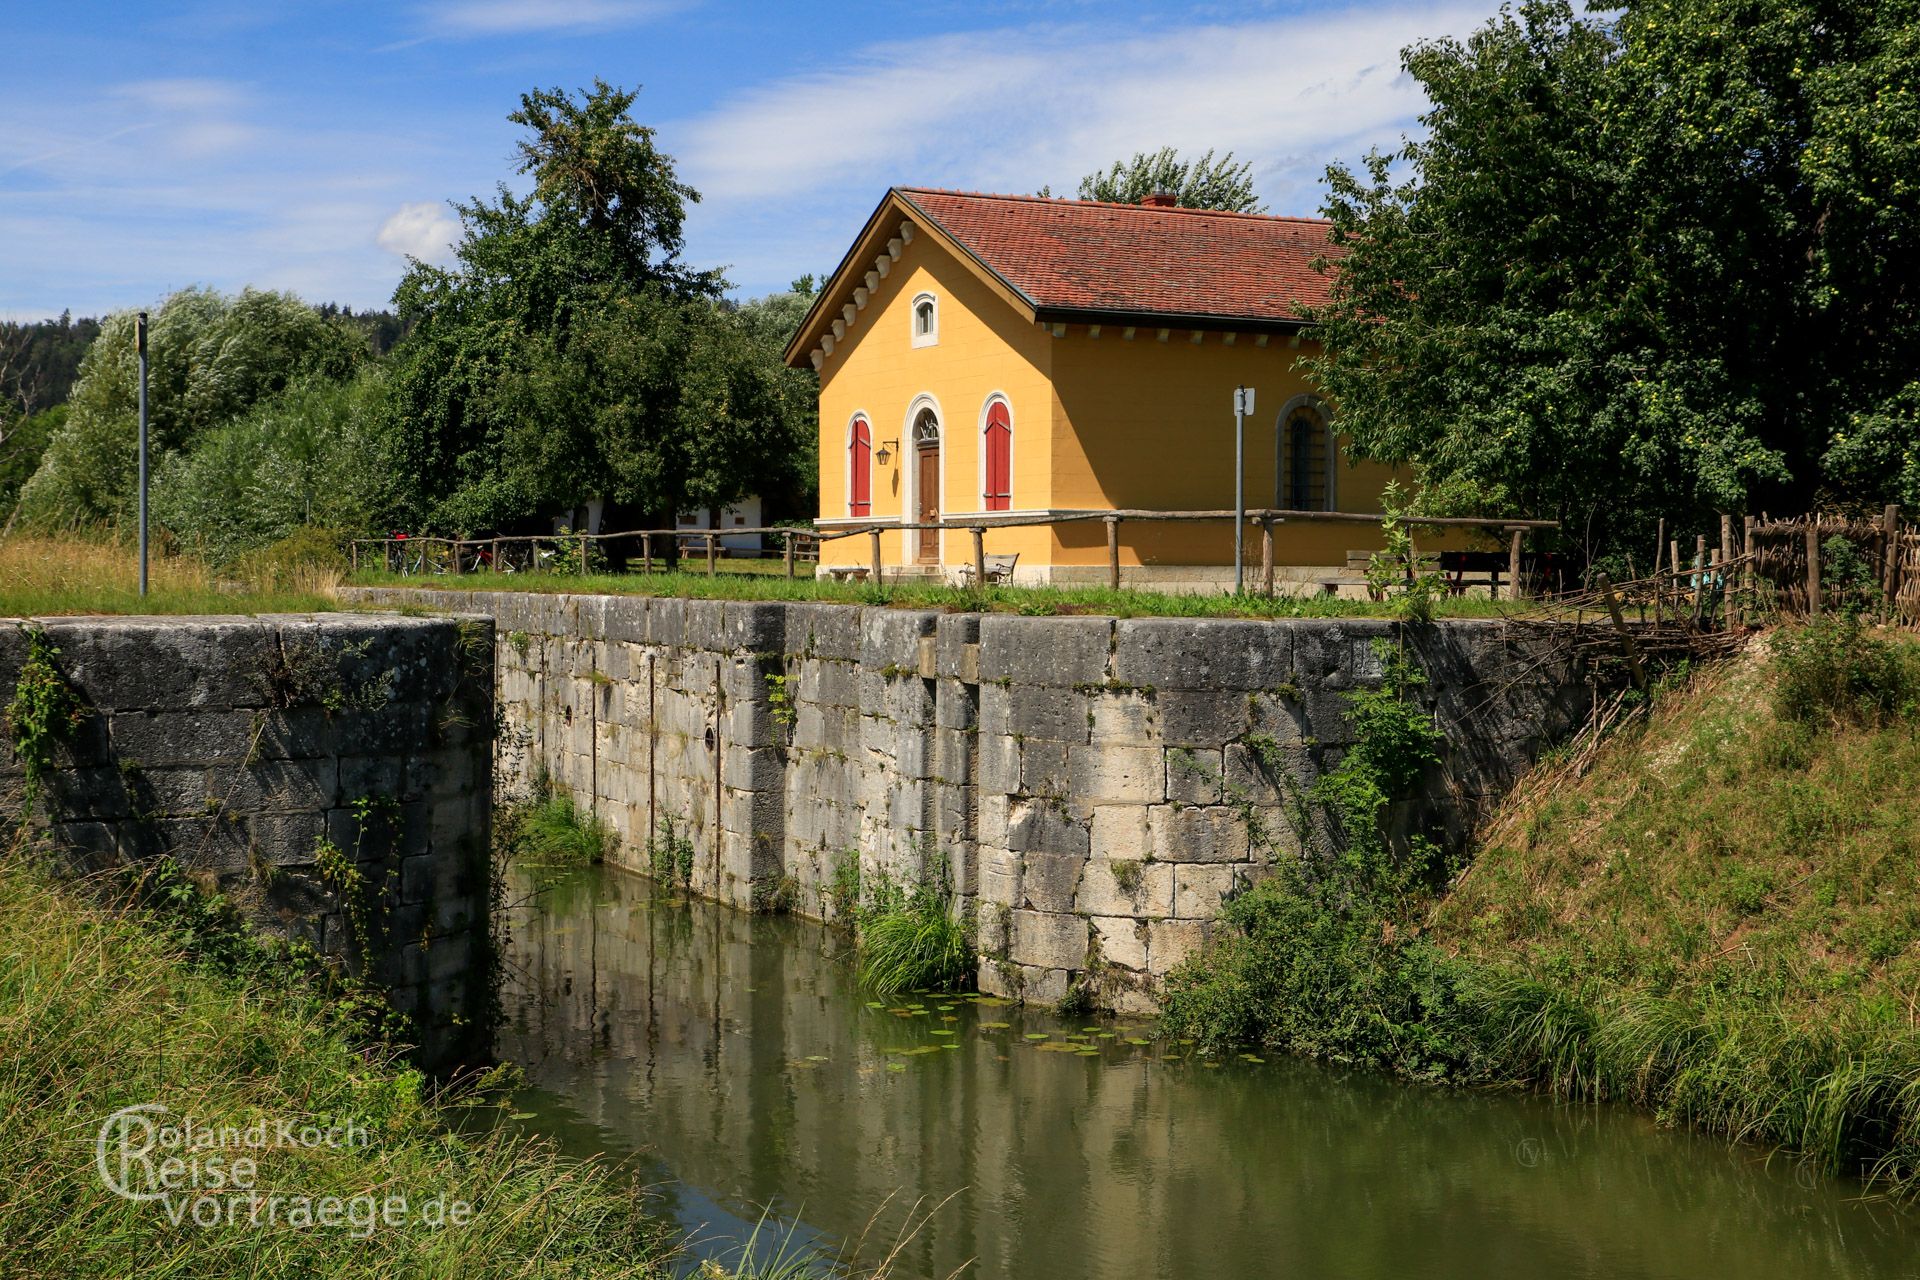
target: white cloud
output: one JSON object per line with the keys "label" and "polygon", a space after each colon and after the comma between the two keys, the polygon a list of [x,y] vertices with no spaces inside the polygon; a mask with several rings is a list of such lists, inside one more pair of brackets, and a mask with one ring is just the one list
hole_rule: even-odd
{"label": "white cloud", "polygon": [[662,127],[664,145],[680,157],[683,175],[706,197],[689,218],[689,258],[731,262],[735,279],[750,292],[771,287],[795,273],[831,265],[887,185],[918,184],[1028,193],[1049,184],[1057,195],[1072,195],[1080,177],[1135,152],[1171,145],[1190,155],[1212,148],[1254,163],[1256,187],[1273,212],[1311,214],[1320,205],[1319,181],[1329,161],[1355,161],[1373,146],[1392,148],[1427,103],[1400,65],[1400,48],[1424,37],[1465,33],[1486,19],[1488,4],[1453,2],[1302,15],[1148,33],[1084,27],[1034,26],[868,47],[836,69],[803,74],[741,93],[706,115]]}
{"label": "white cloud", "polygon": [[461,225],[444,204],[429,201],[405,203],[382,223],[375,238],[379,246],[393,253],[432,263],[446,263],[452,259],[452,246],[460,237]]}
{"label": "white cloud", "polygon": [[452,35],[479,36],[539,32],[601,30],[647,22],[684,6],[671,0],[449,0],[428,7],[424,12],[428,25],[437,32]]}

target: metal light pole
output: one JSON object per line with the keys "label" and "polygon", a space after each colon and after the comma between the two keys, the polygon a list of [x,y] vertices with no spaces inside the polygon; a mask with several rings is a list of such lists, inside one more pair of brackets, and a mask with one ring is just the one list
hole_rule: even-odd
{"label": "metal light pole", "polygon": [[139,568],[138,573],[139,595],[144,598],[148,592],[148,383],[147,313],[140,312],[136,322],[136,341],[138,360],[138,415],[139,437],[138,468],[138,518]]}
{"label": "metal light pole", "polygon": [[1235,514],[1234,537],[1234,592],[1237,596],[1243,592],[1245,498],[1244,493],[1244,417],[1254,413],[1255,388],[1236,386],[1234,393],[1235,435]]}

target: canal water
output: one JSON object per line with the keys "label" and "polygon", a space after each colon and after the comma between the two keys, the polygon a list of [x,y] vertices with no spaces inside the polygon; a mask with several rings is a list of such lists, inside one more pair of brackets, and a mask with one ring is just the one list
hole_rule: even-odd
{"label": "canal water", "polygon": [[1061,1018],[985,999],[916,995],[877,1001],[856,984],[843,940],[816,924],[660,897],[645,879],[594,868],[536,892],[524,878],[513,885],[501,1055],[526,1067],[532,1125],[574,1151],[630,1159],[707,1256],[734,1259],[747,1236],[833,1253],[864,1236],[859,1260],[870,1267],[898,1244],[894,1277],[1113,1277],[1677,1277],[1887,1277],[1920,1275],[1920,1219],[1754,1149],[1660,1129],[1644,1115],[1515,1097],[1451,1093],[1287,1060],[1207,1059],[1136,1020]]}

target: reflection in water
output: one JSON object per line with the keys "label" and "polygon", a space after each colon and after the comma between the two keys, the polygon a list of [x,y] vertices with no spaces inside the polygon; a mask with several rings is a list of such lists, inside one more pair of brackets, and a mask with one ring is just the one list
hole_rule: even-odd
{"label": "reflection in water", "polygon": [[766,1206],[806,1238],[836,1243],[872,1227],[866,1259],[884,1251],[914,1203],[947,1202],[905,1250],[903,1274],[976,1277],[1303,1276],[1871,1277],[1920,1275],[1920,1221],[1742,1148],[1658,1130],[1643,1116],[1521,1098],[1453,1094],[1291,1062],[1210,1064],[1138,1025],[1098,1018],[1074,1023],[1018,1008],[936,996],[908,996],[880,1008],[855,986],[837,937],[810,922],[754,917],[704,903],[655,901],[647,881],[598,869],[570,879],[513,913],[501,1056],[526,1065],[541,1127],[573,1150],[638,1153],[644,1176],[667,1180],[671,1212],[714,1244],[744,1237]]}

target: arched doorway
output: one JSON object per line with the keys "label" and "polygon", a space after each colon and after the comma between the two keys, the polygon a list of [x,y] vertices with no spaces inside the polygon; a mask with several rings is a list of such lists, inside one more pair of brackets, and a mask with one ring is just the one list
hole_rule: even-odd
{"label": "arched doorway", "polygon": [[[923,408],[915,418],[912,435],[915,454],[915,490],[914,523],[935,524],[941,519],[941,432],[937,414],[930,408]],[[923,564],[938,564],[940,559],[941,539],[938,529],[921,529],[914,544],[916,549],[915,562]]]}

